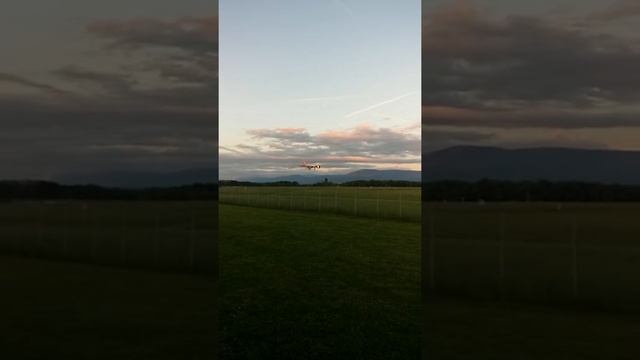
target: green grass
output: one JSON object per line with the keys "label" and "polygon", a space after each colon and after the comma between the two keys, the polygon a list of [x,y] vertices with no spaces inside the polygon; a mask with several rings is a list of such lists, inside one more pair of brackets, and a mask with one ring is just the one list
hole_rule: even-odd
{"label": "green grass", "polygon": [[122,266],[182,270],[208,269],[211,265],[211,258],[215,256],[215,244],[212,239],[216,237],[217,203],[206,201],[180,202],[56,201],[34,202],[23,201],[0,203],[0,253]]}
{"label": "green grass", "polygon": [[42,360],[49,359],[86,360],[137,360],[214,359],[217,351],[217,293],[215,283],[209,278],[194,275],[121,269],[99,266],[31,259],[0,257],[0,358],[15,360]]}
{"label": "green grass", "polygon": [[[296,212],[223,205],[220,210],[221,292],[220,302],[222,359],[418,359],[420,351],[419,247],[420,224],[303,212]],[[194,276],[29,259],[2,258],[3,290],[11,295],[2,297],[0,305],[12,313],[2,319],[2,349],[11,359],[39,359],[44,353],[49,358],[84,359],[205,359],[217,349],[212,327],[216,308],[214,284],[201,277]],[[104,216],[95,229],[108,232],[118,215],[132,208],[109,203],[95,203],[89,205]],[[138,231],[147,231],[142,222],[158,211],[183,215],[183,204],[135,204],[148,212],[135,212],[141,222]],[[15,216],[25,226],[33,210],[44,211],[41,204],[12,204],[25,211],[20,217],[7,210],[5,216]],[[54,218],[60,212],[46,212],[44,229],[63,228],[75,223],[58,223]],[[155,228],[155,221],[147,221],[145,226]],[[46,239],[53,238],[52,233],[46,232]],[[58,210],[60,204],[48,204]],[[81,232],[94,227],[76,229]]]}
{"label": "green grass", "polygon": [[[559,360],[640,359],[635,339],[640,335],[640,314],[568,305],[540,305],[439,297],[430,299],[422,313],[419,295],[421,226],[415,223],[319,213],[220,205],[220,281],[218,286],[210,279],[200,276],[20,258],[0,257],[0,282],[1,286],[0,359],[211,359],[219,350],[222,359],[419,359],[422,340],[429,359]],[[565,220],[549,220],[561,214],[579,216],[585,244],[625,248],[635,241],[625,234],[635,231],[637,205],[565,206],[560,212],[546,205],[488,204],[479,211],[477,205],[440,204],[435,218],[439,235],[453,234],[448,263],[440,263],[440,271],[451,265],[450,278],[440,277],[441,282],[464,280],[458,290],[474,290],[470,284],[495,270],[491,249],[502,213],[507,213],[507,240],[514,249],[529,241],[538,244],[537,237],[530,236],[528,218],[538,234],[553,229],[567,229]],[[155,213],[167,214],[163,227],[179,226],[192,204],[153,203],[130,205],[112,203],[94,204],[104,214],[99,229],[108,231],[124,212],[141,222],[131,234],[141,234],[155,227]],[[523,263],[521,279],[523,284],[538,276],[540,283],[550,280],[552,272],[538,271],[546,263],[557,264],[550,253],[524,252],[510,262],[509,270],[518,262]],[[20,222],[14,228],[27,227],[41,205],[11,204],[19,208],[17,214],[1,206],[0,214]],[[606,233],[605,221],[618,224],[621,235],[597,242]],[[210,204],[201,209],[203,228],[214,226]],[[635,273],[619,273],[618,282],[612,281],[610,287],[633,283]],[[602,257],[603,265],[618,269],[621,257]],[[455,242],[475,233],[478,247],[468,247],[469,242]],[[220,308],[220,348],[216,339],[217,304]],[[44,229],[64,227],[54,218],[49,218]],[[550,245],[565,237],[544,237]],[[61,212],[51,211],[45,214],[62,217]],[[77,227],[79,234],[91,228]]]}
{"label": "green grass", "polygon": [[640,336],[640,315],[635,314],[601,311],[571,307],[548,306],[476,301],[457,298],[437,298],[427,304],[423,313],[423,319],[425,330],[423,334],[424,348],[424,359],[466,360],[471,359],[494,360],[600,360],[604,359],[631,360],[640,358],[640,348],[637,344],[637,340]]}
{"label": "green grass", "polygon": [[264,187],[220,187],[220,202],[230,204],[258,207],[281,209],[339,214],[382,219],[395,219],[416,222],[421,221],[421,188],[394,187],[326,187],[322,186],[312,187]]}
{"label": "green grass", "polygon": [[420,352],[420,293],[419,289],[420,269],[419,249],[420,243],[420,225],[404,222],[386,221],[322,214],[220,205],[221,311],[223,358],[242,359],[418,359]]}
{"label": "green grass", "polygon": [[[0,258],[0,282],[3,288],[0,305],[3,310],[0,326],[0,357],[14,360],[67,359],[134,359],[138,360],[213,359],[217,350],[216,331],[216,293],[214,284],[205,278],[195,276],[121,269],[29,259]],[[496,303],[443,298],[428,304],[421,318],[410,320],[420,322],[426,330],[422,336],[425,346],[425,355],[432,359],[466,360],[470,358],[500,360],[598,360],[602,359],[633,360],[640,356],[636,341],[640,334],[640,317],[628,314],[577,310],[568,308]],[[253,348],[254,352],[264,351],[265,358],[269,358],[269,340],[273,341],[278,312],[274,312],[271,323],[265,323],[263,318],[243,315],[244,322],[223,320],[224,330],[230,333],[242,332],[248,336],[251,331],[264,336],[245,344],[253,347],[257,341],[263,346]],[[326,334],[318,333],[308,340],[317,350],[326,339]],[[420,332],[407,333],[401,341],[420,342]],[[268,309],[258,311],[259,303],[239,309],[263,315]],[[253,291],[236,284],[236,291],[246,294]],[[233,357],[228,354],[220,359],[245,359],[251,357]],[[321,314],[322,307],[312,309]]]}
{"label": "green grass", "polygon": [[[560,208],[555,204],[544,203],[470,204],[451,203],[443,204],[430,203],[426,206],[424,232],[433,257],[424,260],[434,261],[436,288],[447,293],[494,299],[502,295],[505,299],[556,303],[577,301],[581,303],[610,307],[637,308],[640,303],[640,288],[636,285],[640,274],[640,204],[563,204]],[[502,282],[500,278],[500,260],[502,256]]]}

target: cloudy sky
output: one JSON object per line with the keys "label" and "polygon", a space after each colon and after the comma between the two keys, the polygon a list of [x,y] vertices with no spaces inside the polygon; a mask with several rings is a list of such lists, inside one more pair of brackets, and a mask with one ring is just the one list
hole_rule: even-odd
{"label": "cloudy sky", "polygon": [[432,0],[423,2],[422,96],[423,104],[423,151],[427,152],[453,145],[468,144],[513,147],[551,146],[640,150],[640,24],[640,2],[636,0],[558,0],[550,1],[498,0]]}
{"label": "cloudy sky", "polygon": [[[640,34],[640,3],[636,0],[426,0],[422,5],[416,0],[285,0],[273,1],[225,0],[220,3],[220,157],[222,178],[305,172],[293,167],[302,161],[321,162],[329,173],[366,168],[419,168],[421,137],[424,152],[460,144],[494,145],[512,147],[551,146],[640,150]],[[0,13],[2,54],[0,58],[0,157],[0,178],[52,178],[69,173],[139,170],[168,171],[217,165],[218,24],[217,1],[119,0],[110,1],[68,0],[7,0]],[[423,119],[420,133],[420,100]]]}
{"label": "cloudy sky", "polygon": [[116,0],[112,1],[78,0],[8,0],[3,3],[3,10],[0,14],[2,54],[0,58],[0,163],[0,178],[33,178],[48,179],[71,173],[91,173],[118,170],[167,171],[193,167],[215,167],[217,152],[217,22],[217,0],[188,0],[179,2],[164,0]]}
{"label": "cloudy sky", "polygon": [[320,162],[328,173],[340,173],[363,168],[385,168],[420,169],[420,37],[421,21],[419,0],[330,0],[222,1],[220,5],[220,179],[230,179],[261,175],[300,174],[307,170],[295,167],[302,162]]}

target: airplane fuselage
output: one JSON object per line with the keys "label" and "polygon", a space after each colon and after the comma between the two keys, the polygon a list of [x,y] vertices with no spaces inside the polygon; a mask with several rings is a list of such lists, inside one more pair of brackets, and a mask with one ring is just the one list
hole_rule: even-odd
{"label": "airplane fuselage", "polygon": [[300,165],[300,167],[304,167],[308,170],[316,170],[321,168],[321,164],[311,165],[305,163],[305,164]]}

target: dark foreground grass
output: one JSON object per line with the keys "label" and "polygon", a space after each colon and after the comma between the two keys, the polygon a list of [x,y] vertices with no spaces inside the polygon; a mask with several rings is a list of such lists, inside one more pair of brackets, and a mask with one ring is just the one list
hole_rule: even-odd
{"label": "dark foreground grass", "polygon": [[440,292],[495,300],[501,296],[510,301],[534,301],[542,303],[562,303],[575,302],[609,308],[640,309],[640,289],[637,285],[640,275],[640,203],[489,203],[481,205],[470,203],[425,203],[425,237],[431,249],[430,256],[434,266],[434,282]]}
{"label": "dark foreground grass", "polygon": [[419,289],[420,269],[420,225],[403,222],[383,221],[342,216],[220,205],[220,229],[222,354],[225,359],[416,359],[420,356],[420,293]]}
{"label": "dark foreground grass", "polygon": [[78,201],[30,201],[0,202],[0,254],[46,258],[124,267],[133,267],[185,271],[211,271],[211,258],[215,256],[215,241],[217,226],[217,203],[213,201]]}
{"label": "dark foreground grass", "polygon": [[[0,359],[154,359],[213,359],[218,349],[224,359],[419,359],[422,340],[427,345],[424,354],[429,359],[561,360],[638,359],[640,355],[635,342],[640,338],[640,319],[637,312],[618,312],[562,306],[527,305],[442,298],[429,302],[421,317],[419,297],[420,243],[420,224],[318,214],[221,205],[220,349],[216,345],[217,296],[213,281],[203,277],[39,260],[0,257]],[[426,330],[421,339],[420,332],[423,324]]]}
{"label": "dark foreground grass", "polygon": [[[216,348],[215,290],[209,280],[189,276],[121,270],[109,268],[38,260],[3,258],[0,262],[2,320],[0,324],[0,358],[5,359],[214,359]],[[498,360],[599,360],[604,359],[631,360],[640,358],[637,340],[640,336],[640,318],[629,314],[490,302],[474,302],[460,299],[440,298],[428,304],[422,318],[426,330],[423,334],[425,358],[441,360],[485,359]],[[228,341],[231,334],[255,332],[256,338],[246,346],[260,342],[263,348],[254,348],[254,358],[265,359],[275,351],[268,342],[275,338],[272,332],[278,313],[272,313],[270,323],[264,322],[266,309],[258,311],[259,304],[253,304],[251,314],[263,317],[235,316],[244,320],[227,322],[223,327],[227,333],[223,338]],[[289,338],[289,350],[295,341],[312,342],[315,349],[322,348],[332,351],[329,344],[320,344],[328,338],[326,331],[310,339]],[[406,333],[403,341],[420,343],[420,333],[416,331]],[[304,328],[313,325],[299,320],[300,337],[305,336]],[[304,360],[314,349],[300,349]],[[377,349],[379,338],[365,344]],[[222,359],[251,359],[226,355]],[[309,319],[310,315],[298,313],[299,319]],[[314,309],[318,314],[326,304]],[[289,304],[299,298],[288,299]],[[320,322],[317,327],[327,327]],[[236,285],[236,292],[243,287]],[[292,335],[298,329],[290,329]]]}
{"label": "dark foreground grass", "polygon": [[437,298],[428,303],[423,314],[425,329],[423,335],[424,345],[424,359],[466,360],[471,359],[494,360],[598,360],[606,359],[627,360],[640,359],[640,348],[637,343],[640,338],[640,315],[621,312],[609,312],[568,307],[531,305],[473,301],[450,298]]}
{"label": "dark foreground grass", "polygon": [[217,351],[217,320],[215,283],[210,279],[191,275],[141,271],[40,260],[0,257],[0,359],[21,360],[77,359],[106,360],[139,360],[214,359]]}

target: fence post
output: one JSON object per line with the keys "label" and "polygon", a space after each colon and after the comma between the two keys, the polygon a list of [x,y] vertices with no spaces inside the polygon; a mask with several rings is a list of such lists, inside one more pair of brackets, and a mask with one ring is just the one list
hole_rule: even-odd
{"label": "fence post", "polygon": [[69,210],[68,205],[64,204],[64,210],[63,231],[63,248],[62,250],[63,254],[63,258],[67,259],[68,255],[68,242],[69,220]]}
{"label": "fence post", "polygon": [[500,214],[499,227],[499,286],[499,298],[502,302],[504,299],[504,284],[505,270],[504,265],[505,260],[504,255],[504,245],[506,233],[506,222],[505,213],[501,212]]}
{"label": "fence post", "polygon": [[127,258],[126,249],[127,251],[126,245],[127,223],[127,217],[125,212],[123,210],[122,215],[123,213],[122,220],[122,228],[120,248],[120,261],[122,265],[126,265]]}
{"label": "fence post", "polygon": [[380,192],[379,187],[376,192],[376,219],[379,220],[380,216]]}
{"label": "fence post", "polygon": [[[91,248],[91,259],[94,263],[95,262],[97,257],[97,249],[96,228],[95,230],[96,224],[96,217],[94,211],[89,210],[90,212],[90,226]],[[90,209],[90,207],[87,208]]]}
{"label": "fence post", "polygon": [[18,254],[23,255],[23,256],[27,255],[27,241],[29,236],[28,229],[26,226],[23,226],[19,227],[19,234],[18,238],[19,240],[17,244]]}
{"label": "fence post", "polygon": [[191,217],[191,221],[189,235],[189,242],[188,257],[189,267],[192,271],[194,269],[195,247],[195,221],[193,213],[192,213]]}
{"label": "fence post", "polygon": [[430,288],[435,291],[436,288],[436,272],[435,274],[436,264],[436,244],[435,221],[433,211],[432,211],[429,217],[429,232],[430,236],[429,249],[429,274]]}
{"label": "fence post", "polygon": [[22,234],[20,230],[14,230],[13,237],[13,243],[14,241],[13,248],[12,248],[14,253],[16,254],[20,254],[21,239],[22,235],[21,237]]}
{"label": "fence post", "polygon": [[38,205],[39,207],[38,212],[37,237],[36,244],[30,252],[36,256],[40,256],[44,255],[42,253],[38,254],[40,249],[42,249],[43,229],[43,203],[39,201]]}
{"label": "fence post", "polygon": [[357,189],[358,191],[357,186],[354,191],[354,216],[357,216]]}
{"label": "fence post", "polygon": [[571,268],[572,276],[572,295],[574,300],[576,300],[578,296],[578,270],[577,247],[577,215],[573,215],[571,223],[571,256],[572,270]]}
{"label": "fence post", "polygon": [[155,266],[158,266],[159,262],[159,218],[157,214],[155,216],[154,237],[154,262]]}

